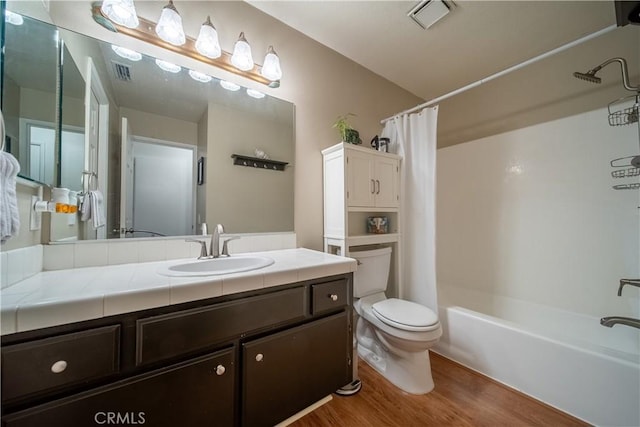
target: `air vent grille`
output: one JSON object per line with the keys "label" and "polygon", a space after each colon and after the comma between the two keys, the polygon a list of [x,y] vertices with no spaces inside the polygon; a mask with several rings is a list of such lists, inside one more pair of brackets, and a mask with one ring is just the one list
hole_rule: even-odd
{"label": "air vent grille", "polygon": [[112,62],[115,75],[116,79],[127,82],[132,81],[132,73],[130,68],[126,65],[120,63],[114,62]]}

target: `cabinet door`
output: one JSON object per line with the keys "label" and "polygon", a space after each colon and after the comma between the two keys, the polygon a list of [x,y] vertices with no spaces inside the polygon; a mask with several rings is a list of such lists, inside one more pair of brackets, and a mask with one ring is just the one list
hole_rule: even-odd
{"label": "cabinet door", "polygon": [[229,349],[145,374],[16,413],[3,416],[3,426],[10,427],[75,426],[91,426],[105,424],[131,425],[142,424],[153,426],[234,426],[234,350]]}
{"label": "cabinet door", "polygon": [[351,381],[351,338],[349,333],[348,311],[339,314],[243,344],[243,392],[242,425],[253,427],[275,425],[338,389]]}
{"label": "cabinet door", "polygon": [[397,159],[380,158],[376,158],[375,163],[375,203],[376,207],[399,207],[399,202],[398,196],[399,194],[399,163]]}
{"label": "cabinet door", "polygon": [[355,151],[349,151],[347,154],[347,206],[364,207],[374,206],[374,196],[375,188],[373,156],[367,153],[363,153]]}

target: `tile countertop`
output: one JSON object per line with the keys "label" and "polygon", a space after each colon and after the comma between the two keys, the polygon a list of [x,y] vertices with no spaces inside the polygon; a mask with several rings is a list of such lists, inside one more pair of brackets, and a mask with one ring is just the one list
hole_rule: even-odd
{"label": "tile countertop", "polygon": [[353,259],[302,248],[238,254],[243,255],[259,255],[273,258],[276,263],[261,269],[239,273],[200,277],[167,277],[157,272],[171,265],[196,260],[189,259],[48,271],[42,272],[2,290],[0,294],[1,331],[2,335],[152,308],[247,291],[355,271],[357,262]]}

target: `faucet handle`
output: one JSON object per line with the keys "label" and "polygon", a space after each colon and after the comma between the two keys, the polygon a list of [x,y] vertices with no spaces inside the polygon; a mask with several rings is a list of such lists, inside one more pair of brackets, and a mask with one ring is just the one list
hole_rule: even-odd
{"label": "faucet handle", "polygon": [[221,255],[224,256],[230,256],[229,252],[228,251],[228,242],[233,240],[237,240],[241,238],[241,236],[232,236],[228,238],[225,238],[223,241],[223,246]]}
{"label": "faucet handle", "polygon": [[198,259],[201,259],[208,258],[208,256],[206,242],[201,240],[195,239],[185,239],[186,242],[190,242],[197,243],[201,244],[201,250]]}

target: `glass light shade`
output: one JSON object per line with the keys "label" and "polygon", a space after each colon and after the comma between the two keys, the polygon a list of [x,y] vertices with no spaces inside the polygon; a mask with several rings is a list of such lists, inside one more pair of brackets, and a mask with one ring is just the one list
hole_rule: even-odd
{"label": "glass light shade", "polygon": [[231,63],[237,68],[243,71],[248,71],[254,68],[254,64],[251,52],[251,48],[244,36],[244,32],[241,32],[239,38],[234,47],[234,50],[231,59]]}
{"label": "glass light shade", "polygon": [[203,83],[207,83],[211,81],[212,77],[204,73],[199,72],[194,70],[189,70],[189,75],[195,80]]}
{"label": "glass light shade", "polygon": [[221,56],[221,49],[217,32],[214,26],[211,23],[209,15],[206,21],[202,25],[197,39],[195,45],[197,51],[204,56],[214,59]]}
{"label": "glass light shade", "polygon": [[280,80],[282,77],[282,73],[279,58],[272,46],[270,46],[266,55],[264,61],[261,71],[261,75],[269,80],[274,81]]}
{"label": "glass light shade", "polygon": [[23,25],[24,21],[22,15],[15,13],[5,9],[5,22],[18,26]]}
{"label": "glass light shade", "polygon": [[134,28],[138,27],[139,23],[133,0],[104,0],[101,7],[101,12],[108,18],[115,23],[130,28]]}
{"label": "glass light shade", "polygon": [[232,91],[236,91],[240,89],[240,86],[234,83],[223,80],[221,80],[220,83],[221,86],[226,89]]}
{"label": "glass light shade", "polygon": [[248,95],[254,98],[259,99],[264,98],[265,96],[265,94],[256,90],[251,89],[247,89],[246,91]]}
{"label": "glass light shade", "polygon": [[118,55],[123,58],[133,61],[139,61],[142,59],[142,55],[138,52],[119,46],[115,45],[111,45],[113,51]]}
{"label": "glass light shade", "polygon": [[163,40],[173,45],[180,46],[186,42],[186,39],[182,24],[182,20],[179,14],[173,5],[172,0],[163,9],[159,20],[155,28],[156,34]]}
{"label": "glass light shade", "polygon": [[165,71],[173,73],[177,73],[181,71],[181,67],[175,64],[165,61],[156,58],[155,62],[158,67]]}

